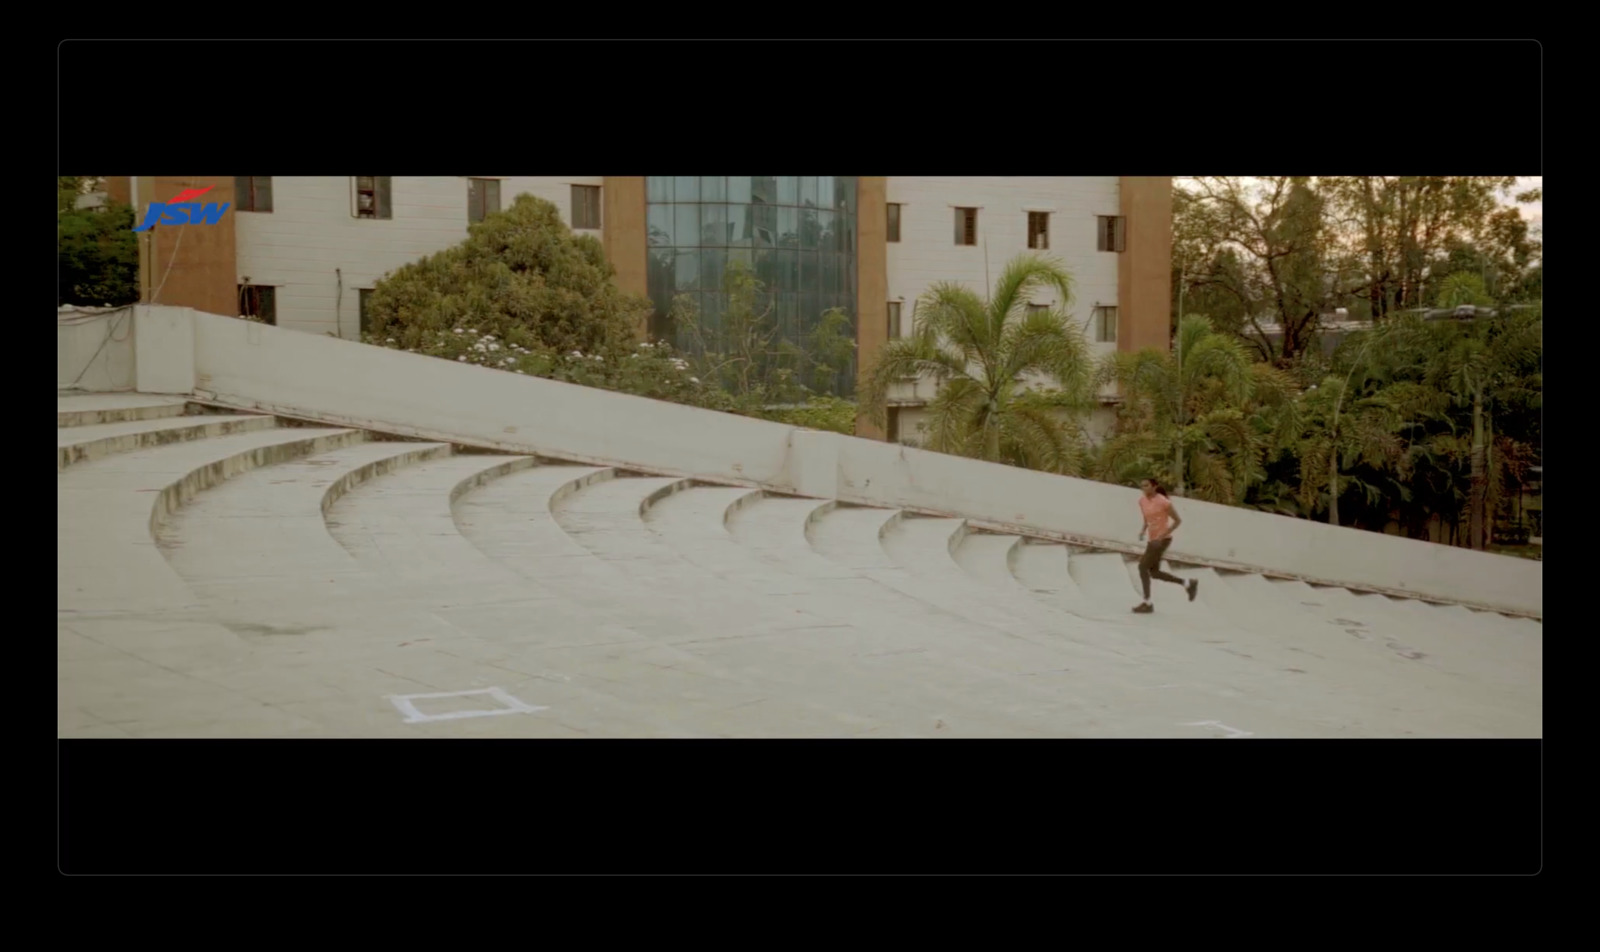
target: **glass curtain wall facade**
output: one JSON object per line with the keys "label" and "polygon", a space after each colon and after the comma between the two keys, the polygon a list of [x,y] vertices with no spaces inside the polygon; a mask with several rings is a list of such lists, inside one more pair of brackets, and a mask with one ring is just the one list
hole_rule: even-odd
{"label": "glass curtain wall facade", "polygon": [[[668,316],[677,297],[690,295],[705,322],[714,324],[725,309],[723,279],[731,262],[744,261],[763,284],[782,338],[801,346],[826,310],[838,307],[851,317],[849,336],[854,340],[857,278],[857,181],[855,177],[815,176],[763,177],[647,177],[648,292],[656,308],[651,328],[653,336],[680,344]],[[837,377],[834,392],[846,396],[854,389],[855,363]]]}

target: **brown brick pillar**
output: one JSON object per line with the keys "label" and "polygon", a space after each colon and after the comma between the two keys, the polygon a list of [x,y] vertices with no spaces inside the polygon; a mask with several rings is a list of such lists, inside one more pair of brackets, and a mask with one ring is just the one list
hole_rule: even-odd
{"label": "brown brick pillar", "polygon": [[135,224],[141,225],[151,202],[168,202],[187,189],[212,187],[192,202],[229,206],[216,224],[160,225],[139,235],[145,287],[143,301],[165,305],[191,307],[202,312],[231,316],[238,316],[238,285],[235,219],[235,182],[233,176],[157,176],[140,178]]}
{"label": "brown brick pillar", "polygon": [[[617,286],[625,292],[643,297],[648,295],[647,243],[645,178],[638,176],[604,178],[601,198],[602,210],[602,240],[608,260],[615,270]],[[641,338],[647,333],[648,315],[637,328]]]}
{"label": "brown brick pillar", "polygon": [[1125,218],[1126,232],[1125,250],[1118,257],[1118,349],[1129,352],[1151,347],[1165,352],[1170,348],[1171,328],[1172,182],[1170,177],[1121,177],[1120,182],[1120,213]]}
{"label": "brown brick pillar", "polygon": [[[887,341],[887,260],[886,177],[863,177],[858,177],[857,310],[858,379],[862,381],[876,359],[879,350]],[[882,440],[887,436],[883,428],[873,425],[863,417],[857,417],[855,435]]]}

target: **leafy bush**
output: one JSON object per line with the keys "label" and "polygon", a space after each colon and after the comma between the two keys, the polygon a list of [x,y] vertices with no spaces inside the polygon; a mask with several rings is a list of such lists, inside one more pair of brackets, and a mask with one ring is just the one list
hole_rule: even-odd
{"label": "leafy bush", "polygon": [[137,236],[133,231],[135,210],[127,204],[108,203],[98,208],[77,208],[77,199],[97,184],[97,180],[85,180],[78,177],[58,177],[58,305],[115,306],[137,303],[139,299],[138,272],[139,266]]}
{"label": "leafy bush", "polygon": [[756,413],[763,418],[795,426],[841,433],[849,435],[854,433],[859,410],[856,402],[832,396],[813,396],[806,403],[794,406],[769,408]]}
{"label": "leafy bush", "polygon": [[[596,239],[570,232],[552,203],[521,194],[508,209],[471,226],[467,242],[404,267],[379,282],[368,301],[369,329],[361,337],[367,343],[499,370],[706,408],[850,433],[854,418],[853,404],[831,399],[808,405],[805,387],[782,392],[798,406],[770,411],[773,394],[762,386],[731,393],[705,372],[712,364],[703,355],[693,361],[667,344],[639,341],[636,331],[651,307],[647,300],[622,293],[612,281],[613,271]],[[851,426],[840,429],[847,415]]]}
{"label": "leafy bush", "polygon": [[509,208],[470,227],[467,241],[403,267],[377,284],[368,302],[370,336],[419,352],[439,345],[440,337],[458,327],[494,337],[502,346],[556,354],[575,352],[620,358],[636,340],[636,329],[651,307],[645,299],[622,293],[612,281],[614,272],[595,237],[571,233],[553,203],[526,194],[518,196]]}

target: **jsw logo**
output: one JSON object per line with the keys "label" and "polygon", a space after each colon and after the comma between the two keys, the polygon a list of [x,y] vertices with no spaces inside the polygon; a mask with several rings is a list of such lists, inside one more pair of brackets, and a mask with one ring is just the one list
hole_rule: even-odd
{"label": "jsw logo", "polygon": [[216,224],[232,203],[202,205],[188,200],[198,198],[213,189],[215,185],[202,189],[185,189],[168,202],[152,202],[144,222],[132,230],[136,232],[143,232],[159,224],[169,225],[194,224]]}

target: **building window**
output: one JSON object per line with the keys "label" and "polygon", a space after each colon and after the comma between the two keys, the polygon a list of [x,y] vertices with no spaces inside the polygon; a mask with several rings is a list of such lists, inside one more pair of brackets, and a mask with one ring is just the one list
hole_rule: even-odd
{"label": "building window", "polygon": [[977,224],[978,208],[955,208],[955,241],[956,245],[972,246],[977,244]]}
{"label": "building window", "polygon": [[235,176],[235,209],[239,211],[264,212],[269,213],[273,211],[271,176],[247,177]]}
{"label": "building window", "polygon": [[355,217],[363,219],[381,219],[386,220],[392,218],[391,177],[360,176],[355,178]]}
{"label": "building window", "polygon": [[1029,249],[1044,250],[1049,248],[1048,233],[1048,226],[1049,214],[1045,212],[1028,212],[1028,245]]}
{"label": "building window", "polygon": [[500,211],[500,183],[499,179],[469,178],[468,215],[469,223],[481,222],[488,216]]}
{"label": "building window", "polygon": [[898,301],[891,301],[887,303],[888,333],[888,339],[893,340],[901,337],[901,325],[902,303]]}
{"label": "building window", "polygon": [[238,285],[240,316],[257,319],[266,324],[276,325],[275,286]]}
{"label": "building window", "polygon": [[358,307],[359,317],[359,327],[362,334],[372,333],[369,301],[374,289],[358,289],[359,303]]}
{"label": "building window", "polygon": [[[864,315],[859,309],[856,245],[857,179],[851,176],[651,176],[646,178],[647,291],[654,307],[648,332],[698,356],[702,343],[681,332],[669,316],[679,300],[694,305],[707,326],[717,326],[733,303],[727,288],[728,272],[738,266],[747,267],[764,287],[761,308],[767,312],[775,340],[805,350],[827,310],[839,308],[850,317],[849,334],[853,338],[862,321],[883,322],[864,330],[874,340],[885,328],[888,316],[869,307]],[[854,392],[857,366],[854,355],[839,363],[834,378],[817,383],[820,390],[843,397]],[[881,237],[884,218],[869,229]]]}
{"label": "building window", "polygon": [[1092,318],[1097,342],[1106,343],[1113,343],[1117,341],[1118,310],[1117,306],[1102,306],[1094,308]]}
{"label": "building window", "polygon": [[601,228],[600,186],[572,185],[571,190],[572,224],[573,229],[584,229],[597,230]]}
{"label": "building window", "polygon": [[1125,248],[1125,218],[1118,216],[1099,216],[1098,221],[1098,250],[1104,252],[1123,252]]}
{"label": "building window", "polygon": [[889,203],[887,207],[887,241],[897,243],[901,241],[901,205],[897,203]]}

